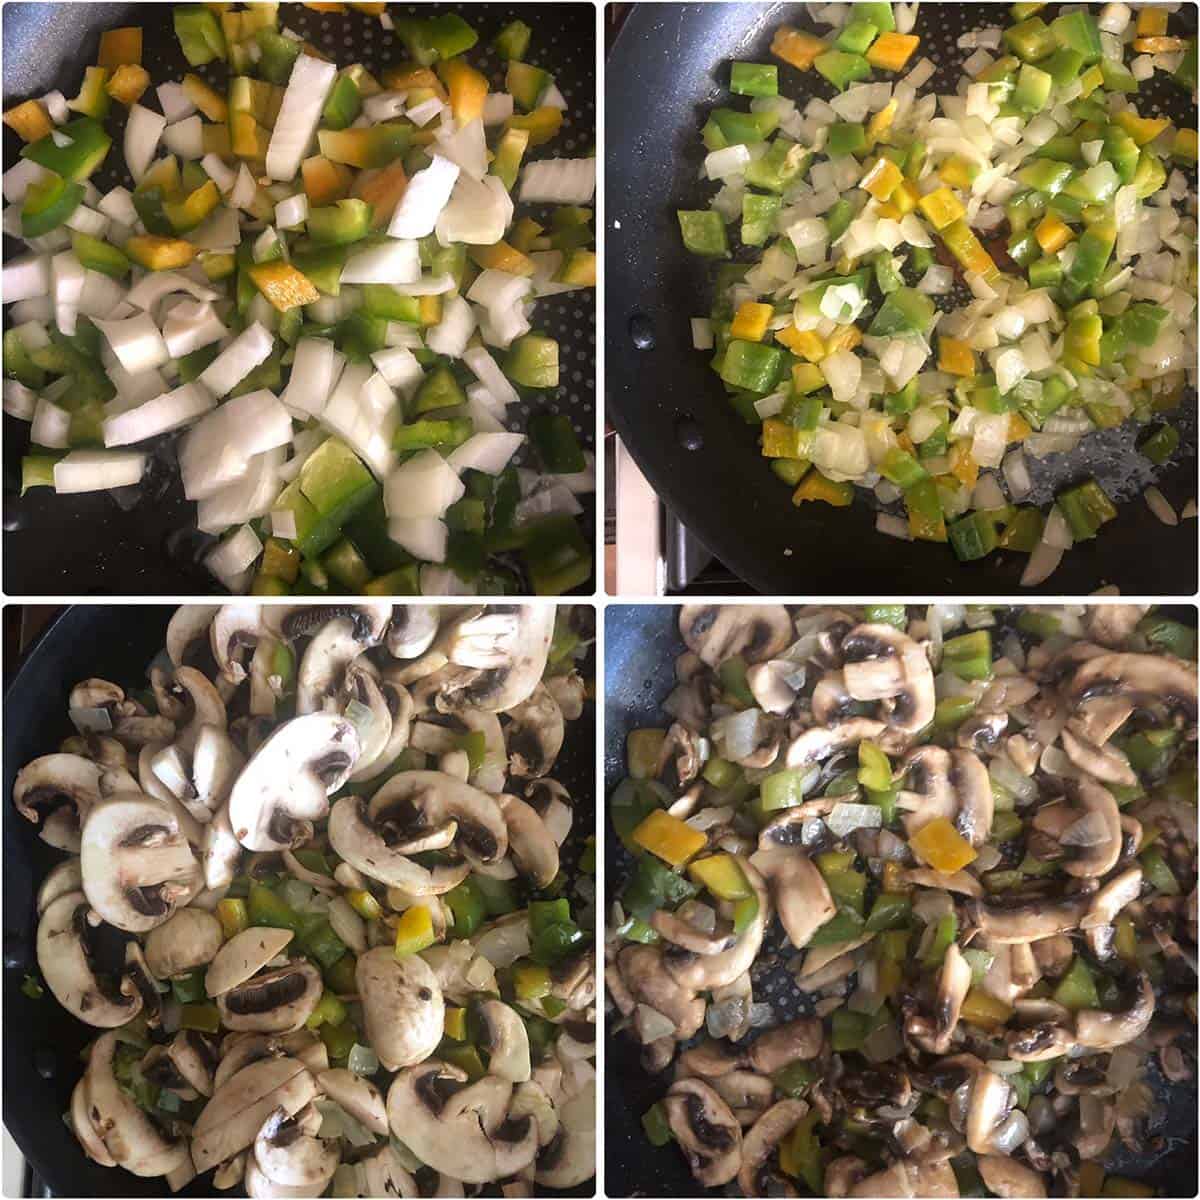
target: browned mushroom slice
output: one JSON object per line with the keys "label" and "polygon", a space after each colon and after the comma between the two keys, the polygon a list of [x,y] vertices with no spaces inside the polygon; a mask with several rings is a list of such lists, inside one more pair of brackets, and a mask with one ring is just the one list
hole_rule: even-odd
{"label": "browned mushroom slice", "polygon": [[764,661],[782,653],[794,636],[791,618],[783,605],[685,605],[680,608],[679,621],[680,634],[687,645],[709,667],[715,669],[725,660],[740,655],[749,665]]}
{"label": "browned mushroom slice", "polygon": [[705,1187],[723,1186],[737,1176],[742,1162],[742,1136],[741,1127],[726,1103],[713,1088],[695,1077],[676,1080],[661,1103],[670,1127],[697,1181]]}

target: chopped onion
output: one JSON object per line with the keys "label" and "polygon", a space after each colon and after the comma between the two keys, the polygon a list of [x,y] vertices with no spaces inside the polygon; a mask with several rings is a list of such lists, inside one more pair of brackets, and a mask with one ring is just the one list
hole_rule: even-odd
{"label": "chopped onion", "polygon": [[246,524],[223,541],[205,557],[205,566],[232,592],[239,592],[243,590],[253,566],[263,548],[251,525]]}
{"label": "chopped onion", "polygon": [[385,508],[389,518],[405,519],[424,518],[441,518],[448,507],[462,497],[465,487],[451,466],[435,450],[424,450],[415,455],[393,471],[386,481],[384,487]]}
{"label": "chopped onion", "polygon": [[1100,844],[1108,839],[1108,829],[1103,815],[1097,812],[1089,812],[1065,829],[1058,839],[1064,845],[1088,847]]}
{"label": "chopped onion", "polygon": [[423,369],[411,350],[404,347],[392,347],[372,353],[371,358],[376,369],[388,384],[408,400],[415,393],[424,377]]}
{"label": "chopped onion", "polygon": [[476,433],[449,455],[448,461],[450,466],[460,473],[465,470],[476,470],[495,476],[505,469],[509,461],[525,440],[522,434],[504,432],[500,433]]}
{"label": "chopped onion", "polygon": [[341,273],[341,283],[402,285],[417,282],[421,277],[419,247],[415,240],[394,238],[359,251],[350,255]]}
{"label": "chopped onion", "polygon": [[482,347],[474,347],[466,351],[462,357],[464,362],[497,401],[503,406],[517,402],[519,397],[514,387],[498,366],[488,351]]}
{"label": "chopped onion", "polygon": [[837,802],[826,819],[827,825],[837,838],[845,837],[855,830],[860,828],[869,829],[882,828],[882,810],[878,805]]}
{"label": "chopped onion", "polygon": [[148,313],[144,312],[124,320],[110,321],[94,320],[93,322],[104,336],[123,369],[132,374],[137,374],[160,366],[168,361],[171,356],[157,326]]}
{"label": "chopped onion", "polygon": [[1174,509],[1159,489],[1153,485],[1145,489],[1143,496],[1152,513],[1165,524],[1173,526],[1178,524],[1179,519]]}
{"label": "chopped onion", "polygon": [[481,180],[487,172],[488,154],[482,121],[478,116],[456,130],[453,124],[443,123],[437,134],[437,145],[441,156],[458,165],[463,174],[476,181]]}
{"label": "chopped onion", "polygon": [[[527,164],[522,172],[519,199],[523,203],[545,203],[569,205],[588,205],[592,202],[596,185],[596,161],[594,157],[573,159],[545,159]],[[733,150],[742,150],[749,162],[749,152],[745,146],[737,146],[710,154],[706,160],[706,170],[717,154],[727,154]],[[738,168],[730,169],[726,166],[725,174],[733,174]],[[710,178],[723,178],[724,175],[710,174]]]}
{"label": "chopped onion", "polygon": [[197,507],[197,527],[204,532],[219,533],[232,525],[243,523],[267,515],[281,490],[279,470],[283,462],[284,451],[282,447],[276,447],[249,458],[244,472],[239,478],[199,501]]}
{"label": "chopped onion", "polygon": [[191,382],[103,421],[105,447],[130,445],[181,427],[213,408],[216,402],[210,393],[197,382]]}
{"label": "chopped onion", "polygon": [[410,180],[392,216],[388,231],[389,237],[414,239],[426,236],[433,232],[437,221],[448,203],[460,172],[457,164],[436,153],[431,156],[430,165],[415,173]]}
{"label": "chopped onion", "polygon": [[471,305],[459,295],[451,295],[444,301],[441,321],[426,333],[426,345],[433,352],[452,358],[461,358],[476,327],[476,319]]}
{"label": "chopped onion", "polygon": [[350,1071],[357,1075],[369,1077],[375,1074],[380,1068],[380,1063],[376,1053],[370,1046],[355,1043],[349,1052],[347,1060],[347,1066]]}
{"label": "chopped onion", "polygon": [[145,464],[145,454],[133,451],[76,450],[69,453],[54,466],[54,490],[60,495],[109,489],[133,485],[141,480]]}
{"label": "chopped onion", "polygon": [[160,138],[166,126],[165,118],[135,102],[129,109],[124,132],[124,160],[135,183],[140,183],[153,158]]}
{"label": "chopped onion", "polygon": [[199,381],[215,395],[219,397],[224,396],[241,382],[250,372],[267,358],[273,348],[274,340],[270,332],[256,321],[243,331],[199,376]]}
{"label": "chopped onion", "polygon": [[491,245],[501,240],[512,219],[513,213],[513,202],[500,179],[490,174],[478,182],[466,175],[460,175],[454,186],[449,201],[438,216],[435,228],[439,241],[445,245],[456,242],[478,245]]}
{"label": "chopped onion", "polygon": [[265,160],[266,173],[271,179],[290,181],[298,174],[301,162],[313,138],[324,106],[338,74],[336,65],[302,53],[296,58],[273,128]]}
{"label": "chopped onion", "polygon": [[203,123],[198,115],[194,115],[166,127],[162,138],[168,150],[183,159],[191,161],[204,158],[203,135]]}
{"label": "chopped onion", "polygon": [[332,342],[321,338],[303,338],[296,343],[294,362],[288,385],[280,399],[290,410],[312,416],[320,416],[341,374],[345,361]]}
{"label": "chopped onion", "polygon": [[51,448],[64,448],[68,446],[71,415],[69,411],[55,404],[44,395],[37,398],[32,414],[30,437],[33,444]]}

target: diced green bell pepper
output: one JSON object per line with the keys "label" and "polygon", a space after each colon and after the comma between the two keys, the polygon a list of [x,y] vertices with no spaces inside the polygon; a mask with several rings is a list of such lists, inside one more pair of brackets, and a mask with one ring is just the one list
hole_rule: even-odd
{"label": "diced green bell pepper", "polygon": [[557,388],[559,381],[559,349],[557,341],[542,334],[530,333],[514,340],[503,365],[504,372],[509,379],[521,386],[539,390]]}
{"label": "diced green bell pepper", "polygon": [[990,630],[981,629],[949,639],[943,645],[942,665],[945,669],[965,680],[986,680],[992,677],[992,647]]}
{"label": "diced green bell pepper", "polygon": [[1091,479],[1060,494],[1057,499],[1058,507],[1067,521],[1075,541],[1091,540],[1102,525],[1116,517],[1117,510],[1098,483]]}
{"label": "diced green bell pepper", "polygon": [[786,365],[784,352],[775,346],[736,339],[731,341],[726,349],[724,362],[721,371],[721,378],[732,387],[765,395],[772,390],[782,375]]}
{"label": "diced green bell pepper", "polygon": [[505,61],[523,60],[528,50],[532,32],[531,28],[521,20],[514,20],[505,26],[495,38],[493,44],[500,58]]}
{"label": "diced green bell pepper", "polygon": [[775,223],[782,206],[782,197],[777,195],[763,195],[748,191],[743,194],[741,236],[742,242],[746,245],[763,245],[774,233]]}
{"label": "diced green bell pepper", "polygon": [[860,54],[834,49],[818,55],[813,62],[815,69],[831,84],[840,91],[845,91],[851,84],[869,78],[871,69],[867,59]]}
{"label": "diced green bell pepper", "polygon": [[773,65],[734,61],[731,65],[731,80],[730,89],[734,94],[756,97],[770,97],[778,95],[778,78],[777,67]]}
{"label": "diced green bell pepper", "polygon": [[316,245],[325,246],[350,244],[367,236],[371,229],[372,205],[360,199],[344,199],[332,205],[310,209],[306,221],[308,235]]}
{"label": "diced green bell pepper", "polygon": [[689,252],[705,257],[729,257],[729,246],[724,221],[719,213],[713,210],[686,211],[681,209],[677,214],[685,247]]}
{"label": "diced green bell pepper", "polygon": [[174,29],[184,55],[191,66],[202,66],[218,58],[224,60],[227,56],[226,40],[216,16],[206,5],[200,4],[175,5],[174,12]]}
{"label": "diced green bell pepper", "polygon": [[29,183],[21,210],[21,234],[27,238],[42,236],[61,226],[74,212],[83,199],[84,188],[81,184],[69,182],[57,175],[48,174]]}
{"label": "diced green bell pepper", "polygon": [[61,146],[49,135],[24,147],[20,155],[74,183],[86,180],[104,161],[111,145],[111,138],[97,120],[84,116],[62,126],[54,132],[60,137],[70,139],[69,144]]}
{"label": "diced green bell pepper", "polygon": [[571,474],[583,471],[586,466],[584,455],[568,415],[543,412],[532,417],[528,424],[528,434],[545,470],[553,474]]}

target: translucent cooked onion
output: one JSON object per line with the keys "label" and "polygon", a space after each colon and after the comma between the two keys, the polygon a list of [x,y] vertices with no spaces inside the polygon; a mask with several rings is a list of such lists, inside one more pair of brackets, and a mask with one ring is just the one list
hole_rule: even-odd
{"label": "translucent cooked onion", "polygon": [[904,1048],[899,1030],[895,1022],[890,1021],[874,1030],[865,1038],[862,1047],[863,1056],[871,1063],[880,1063],[899,1056]]}
{"label": "translucent cooked onion", "polygon": [[673,1022],[659,1011],[644,1004],[639,1004],[636,1009],[635,1020],[643,1043],[648,1044],[665,1037],[670,1037],[674,1035],[677,1027]]}
{"label": "translucent cooked onion", "polygon": [[751,756],[759,744],[761,724],[763,713],[757,708],[752,708],[722,717],[713,723],[712,730],[713,739],[724,746],[725,755],[734,760],[744,759]]}
{"label": "translucent cooked onion", "polygon": [[1035,782],[1021,773],[1011,761],[1004,757],[996,757],[988,766],[989,774],[994,781],[1020,801],[1027,804],[1037,798],[1038,790]]}
{"label": "translucent cooked onion", "polygon": [[356,1075],[367,1077],[374,1075],[379,1069],[380,1063],[375,1051],[371,1047],[356,1042],[352,1047],[347,1058],[347,1068]]}
{"label": "translucent cooked onion", "polygon": [[[725,1038],[740,1028],[747,1016],[747,1001],[742,996],[732,996],[714,1003],[710,1003],[706,1011],[705,1022],[710,1036],[717,1038]],[[670,1032],[674,1032],[675,1027],[672,1023]]]}
{"label": "translucent cooked onion", "polygon": [[1061,834],[1059,841],[1064,845],[1087,847],[1097,845],[1106,841],[1108,837],[1107,825],[1103,816],[1097,812],[1089,812],[1071,825]]}
{"label": "translucent cooked onion", "polygon": [[834,807],[826,820],[829,828],[837,838],[843,838],[857,829],[876,829],[882,826],[882,809],[876,805],[839,802]]}

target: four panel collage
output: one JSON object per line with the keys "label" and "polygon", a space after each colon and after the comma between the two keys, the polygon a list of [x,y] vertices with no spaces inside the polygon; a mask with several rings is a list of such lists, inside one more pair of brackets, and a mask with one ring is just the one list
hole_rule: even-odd
{"label": "four panel collage", "polygon": [[5,1197],[1191,1197],[1199,1195],[1198,1018],[1197,3],[741,2],[188,3],[10,0],[3,4],[3,843],[2,1190]]}

